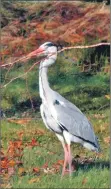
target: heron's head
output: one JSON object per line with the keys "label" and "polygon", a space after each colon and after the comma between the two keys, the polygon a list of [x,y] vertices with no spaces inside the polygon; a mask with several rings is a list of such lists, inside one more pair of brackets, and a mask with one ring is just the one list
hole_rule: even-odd
{"label": "heron's head", "polygon": [[63,47],[60,45],[58,45],[51,42],[46,42],[40,46],[36,51],[37,55],[41,55],[40,56],[44,55],[49,56],[47,55],[51,56],[51,54],[54,55],[54,54],[57,55],[57,51],[61,49]]}
{"label": "heron's head", "polygon": [[37,50],[37,55],[44,56],[44,55],[48,56],[55,55],[53,54],[57,55],[57,45],[53,44],[55,43],[50,42],[46,42],[40,46]]}
{"label": "heron's head", "polygon": [[[46,42],[40,46],[35,52],[37,56],[46,56],[46,58],[44,62],[43,61],[44,65],[44,66],[48,66],[52,65],[55,61],[57,57],[57,51],[61,48],[59,47],[60,45],[59,46],[51,42]],[[41,63],[42,65],[42,60]]]}
{"label": "heron's head", "polygon": [[[60,50],[62,47],[61,45],[57,45],[51,42],[46,42],[43,44],[37,49],[29,54],[27,57],[31,57],[30,58],[34,56],[41,56],[39,57],[44,56],[42,57],[46,56],[45,61],[45,66],[49,66],[54,63],[57,57],[57,53],[59,49]],[[42,64],[42,61],[41,62]]]}

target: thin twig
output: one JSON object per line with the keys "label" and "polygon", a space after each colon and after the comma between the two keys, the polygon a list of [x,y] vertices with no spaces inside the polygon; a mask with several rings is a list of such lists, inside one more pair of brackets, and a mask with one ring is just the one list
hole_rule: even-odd
{"label": "thin twig", "polygon": [[[29,55],[23,56],[23,57],[19,59],[14,61],[15,62],[11,62],[6,64],[2,64],[1,67],[6,67],[17,63],[21,61],[25,61],[35,56],[36,56],[36,54],[32,55],[32,53],[27,54]],[[35,49],[35,51],[36,51],[36,50]]]}
{"label": "thin twig", "polygon": [[109,102],[108,104],[106,104],[102,106],[98,109],[98,112],[102,109],[107,107],[111,105],[110,104]]}
{"label": "thin twig", "polygon": [[16,60],[13,62],[12,62],[5,64],[1,64],[0,67],[4,67],[2,68],[13,65],[19,62],[24,60],[26,57],[27,56],[25,56],[21,58],[17,60]]}
{"label": "thin twig", "polygon": [[[59,53],[65,50],[72,49],[80,49],[87,48],[91,48],[103,45],[110,45],[110,43],[98,43],[98,44],[83,46],[77,46],[69,47],[65,47],[59,51],[57,52]],[[20,61],[25,61],[33,57],[37,56],[37,50],[34,51],[30,53],[26,56],[22,57],[22,58],[15,61],[11,63],[7,64],[1,65],[1,67],[11,66]],[[28,72],[31,71],[36,64],[41,63],[39,62],[41,61],[37,62],[31,67],[30,68],[28,71],[21,75],[17,77],[13,78],[6,84],[1,88],[5,87],[13,81],[17,79],[26,75],[27,75]],[[51,53],[47,58],[53,55]],[[11,68],[10,68],[8,72],[9,74],[9,72]]]}
{"label": "thin twig", "polygon": [[99,43],[97,44],[84,46],[76,46],[66,47],[62,48],[59,52],[58,50],[59,53],[65,50],[74,49],[84,49],[91,48],[104,45],[110,45],[110,43]]}
{"label": "thin twig", "polygon": [[28,89],[28,85],[27,76],[26,79],[26,89],[29,96],[29,97],[31,104],[32,109],[34,112],[34,107],[32,99],[30,93]]}
{"label": "thin twig", "polygon": [[14,65],[12,64],[9,68],[5,75],[4,82],[3,84],[5,84],[5,82],[7,78],[7,76],[10,71]]}
{"label": "thin twig", "polygon": [[[37,50],[34,51],[23,57],[19,59],[14,61],[14,62],[9,63],[0,65],[0,67],[4,68],[5,67],[9,66],[13,64],[15,64],[21,61],[25,61],[33,57],[37,56],[37,52],[36,54]],[[75,46],[65,47],[59,51],[57,52],[59,53],[65,50],[72,49],[78,49],[91,48],[104,45],[110,45],[110,43],[98,43],[98,44],[83,46]]]}
{"label": "thin twig", "polygon": [[8,79],[7,78],[7,76],[10,71],[14,65],[12,64],[9,68],[5,75],[5,79],[4,80]]}
{"label": "thin twig", "polygon": [[0,88],[3,88],[10,84],[11,82],[19,78],[23,77],[29,73],[35,66],[36,65],[40,63],[40,61],[39,61],[35,63],[29,68],[31,69],[27,69],[29,70],[23,74],[20,75],[20,76],[13,78],[7,83],[2,87]]}

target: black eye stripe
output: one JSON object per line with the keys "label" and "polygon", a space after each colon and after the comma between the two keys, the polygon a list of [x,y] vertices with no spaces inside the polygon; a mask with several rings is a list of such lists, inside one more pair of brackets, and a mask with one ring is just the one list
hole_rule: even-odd
{"label": "black eye stripe", "polygon": [[44,46],[48,47],[46,48],[54,46],[57,47],[57,51],[58,51],[63,48],[62,45],[58,44],[60,45],[58,45],[50,42],[48,43]]}
{"label": "black eye stripe", "polygon": [[46,43],[46,46],[51,47],[52,46],[56,46],[56,45],[52,43],[48,43],[47,45]]}

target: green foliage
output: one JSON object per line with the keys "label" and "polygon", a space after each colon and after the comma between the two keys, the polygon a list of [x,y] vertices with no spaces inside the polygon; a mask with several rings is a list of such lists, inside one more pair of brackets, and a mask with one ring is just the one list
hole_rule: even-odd
{"label": "green foliage", "polygon": [[87,73],[80,73],[78,68],[71,63],[63,60],[64,59],[58,59],[56,67],[55,72],[51,70],[52,71],[50,77],[53,75],[53,80],[50,79],[50,83],[52,82],[53,85],[52,85],[54,89],[59,91],[59,93],[79,107],[80,109],[84,111],[88,111],[91,109],[98,109],[108,103],[108,101],[104,96],[105,94],[109,94],[109,75],[104,73],[105,72],[99,72],[95,74]]}
{"label": "green foliage", "polygon": [[[15,176],[13,180],[14,180],[13,185],[16,188],[44,188],[42,187],[49,188],[69,188],[77,186],[75,187],[78,188],[103,188],[104,185],[104,188],[109,188],[109,172],[106,168],[102,169],[94,168],[88,171],[81,170],[78,172],[73,174],[73,177],[70,179],[68,175],[63,178],[61,181],[60,176],[60,175],[56,174],[58,175],[53,174],[45,175],[44,177],[40,177],[40,178],[39,182],[34,182],[36,183],[29,184],[29,180],[33,178],[37,178],[37,176],[35,177],[31,175],[27,175],[22,178],[21,181],[22,182],[18,182],[19,177],[17,176]],[[86,177],[86,183],[84,184],[81,182],[85,180]]]}
{"label": "green foliage", "polygon": [[[90,62],[91,55],[94,53],[94,50],[86,50],[81,52],[80,61],[76,62],[70,61],[62,56],[58,56],[57,62],[49,69],[49,74],[48,72],[50,86],[81,109],[82,111],[97,110],[103,106],[107,105],[110,102],[105,97],[105,95],[109,94],[109,74],[104,72],[102,68],[109,65],[108,59],[105,55],[101,55],[99,60],[95,61],[97,66],[101,60],[104,60],[104,64],[101,67],[100,71],[91,69],[90,71],[81,72],[81,68],[83,65],[83,61],[87,56],[87,60]],[[18,113],[30,110],[31,106],[30,97],[34,105],[35,110],[39,111],[39,106],[41,101],[39,95],[39,70],[37,66],[32,71],[28,73],[27,77],[25,76],[14,81],[8,85],[3,90],[3,95],[2,108],[9,117]],[[10,79],[22,74],[34,63],[30,61],[29,63],[24,65],[25,66],[20,65],[19,67],[16,66],[9,72],[7,82],[11,80]],[[2,83],[4,80],[5,73],[2,73]],[[71,59],[74,55],[72,50],[72,53],[70,52]],[[63,54],[68,57],[70,53]]]}

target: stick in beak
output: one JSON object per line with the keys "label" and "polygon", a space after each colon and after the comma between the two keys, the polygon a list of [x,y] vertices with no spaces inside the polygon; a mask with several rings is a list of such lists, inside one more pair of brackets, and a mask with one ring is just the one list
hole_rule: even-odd
{"label": "stick in beak", "polygon": [[39,55],[44,52],[44,49],[41,47],[36,50],[32,52],[27,55],[29,57],[31,57]]}
{"label": "stick in beak", "polygon": [[44,51],[45,50],[41,47],[37,49],[38,50],[33,51],[24,57],[23,56],[23,61],[24,61],[38,55],[42,54]]}

